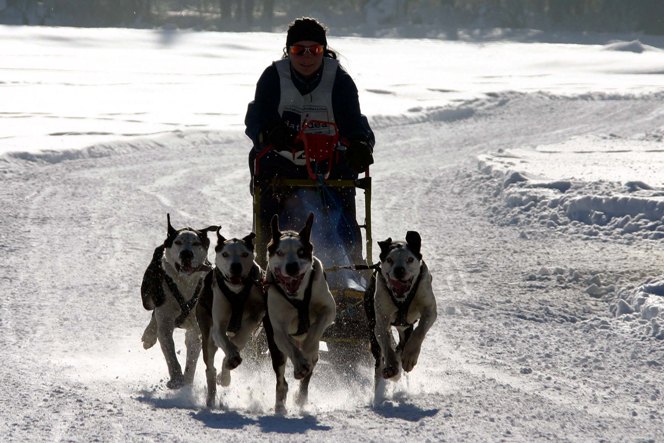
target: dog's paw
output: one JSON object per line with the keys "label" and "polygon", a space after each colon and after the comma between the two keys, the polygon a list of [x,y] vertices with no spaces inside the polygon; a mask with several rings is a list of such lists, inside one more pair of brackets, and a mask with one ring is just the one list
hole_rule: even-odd
{"label": "dog's paw", "polygon": [[184,376],[180,375],[172,378],[166,384],[169,389],[178,389],[185,385],[185,381]]}
{"label": "dog's paw", "polygon": [[308,402],[308,395],[306,392],[298,391],[298,392],[295,396],[295,401],[296,405],[300,408],[304,407]]}
{"label": "dog's paw", "polygon": [[305,361],[295,365],[294,370],[294,377],[296,380],[300,380],[312,373],[313,367],[310,363]]}
{"label": "dog's paw", "polygon": [[147,350],[154,346],[156,343],[158,338],[157,333],[157,326],[155,321],[151,319],[151,321],[146,328],[143,334],[141,339],[143,344],[143,348]]}
{"label": "dog's paw", "polygon": [[382,375],[384,379],[390,379],[395,377],[399,374],[399,370],[398,366],[386,366],[382,371]]}
{"label": "dog's paw", "polygon": [[416,356],[413,358],[403,358],[402,362],[402,366],[405,372],[409,372],[412,371],[417,363],[417,358]]}
{"label": "dog's paw", "polygon": [[229,356],[225,363],[228,369],[231,370],[236,368],[242,363],[242,359],[239,353],[235,353],[235,354]]}
{"label": "dog's paw", "polygon": [[410,372],[414,368],[418,361],[419,353],[419,348],[415,347],[409,347],[407,344],[402,354],[402,366],[405,372]]}
{"label": "dog's paw", "polygon": [[155,345],[157,341],[156,337],[155,336],[154,340],[149,340],[143,339],[143,347],[146,351]]}
{"label": "dog's paw", "polygon": [[276,404],[275,407],[275,414],[278,415],[284,416],[287,415],[287,410],[284,404],[283,403],[281,404]]}
{"label": "dog's paw", "polygon": [[216,395],[212,394],[213,395],[208,394],[206,398],[206,408],[209,409],[214,409],[216,405],[215,406],[216,399]]}
{"label": "dog's paw", "polygon": [[217,378],[217,384],[221,385],[223,387],[227,387],[230,385],[231,381],[231,376],[230,371],[223,369],[222,370],[218,375]]}
{"label": "dog's paw", "polygon": [[385,393],[386,395],[386,383],[383,378],[377,377],[374,381],[374,389],[373,406],[379,406],[384,402],[386,398]]}

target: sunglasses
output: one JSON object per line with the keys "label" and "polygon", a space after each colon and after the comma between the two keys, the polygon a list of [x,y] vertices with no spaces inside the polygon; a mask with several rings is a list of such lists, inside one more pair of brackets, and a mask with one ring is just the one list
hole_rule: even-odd
{"label": "sunglasses", "polygon": [[324,50],[324,46],[319,44],[317,45],[308,46],[298,45],[293,45],[289,47],[289,51],[290,55],[301,56],[305,55],[307,52],[313,56],[316,56],[322,54]]}

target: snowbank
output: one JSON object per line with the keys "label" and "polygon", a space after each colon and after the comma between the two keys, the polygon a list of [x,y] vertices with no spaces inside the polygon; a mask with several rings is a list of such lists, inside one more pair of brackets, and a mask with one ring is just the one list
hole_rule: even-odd
{"label": "snowbank", "polygon": [[[492,215],[499,224],[523,226],[522,236],[527,236],[528,227],[538,225],[566,234],[579,235],[590,240],[629,242],[639,239],[661,242],[664,237],[664,155],[661,131],[630,138],[615,135],[578,137],[562,143],[531,148],[513,148],[479,156],[479,169],[487,184],[493,188],[497,202],[491,206]],[[531,281],[553,281],[562,286],[578,282],[585,284],[587,296],[607,299],[612,314],[637,334],[664,339],[664,277],[649,280],[637,287],[619,287],[618,276],[600,275],[584,275],[574,268],[544,268],[526,277]],[[585,322],[583,328],[603,328],[607,325]]]}
{"label": "snowbank", "polygon": [[513,148],[479,156],[479,169],[494,181],[496,195],[505,203],[494,208],[494,212],[500,223],[515,225],[535,223],[566,232],[577,233],[585,236],[619,240],[628,240],[633,237],[657,240],[664,238],[664,177],[661,173],[664,168],[664,151],[661,131],[630,138],[615,135],[578,137],[562,143],[530,148]]}
{"label": "snowbank", "polygon": [[658,277],[642,285],[635,289],[625,289],[619,292],[617,300],[611,305],[611,310],[617,318],[625,322],[626,325],[637,332],[660,339],[664,339],[664,277]]}

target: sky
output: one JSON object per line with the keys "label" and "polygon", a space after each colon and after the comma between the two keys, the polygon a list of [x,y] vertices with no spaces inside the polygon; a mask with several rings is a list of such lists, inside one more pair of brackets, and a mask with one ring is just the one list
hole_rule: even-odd
{"label": "sky", "polygon": [[[637,35],[595,35],[591,45],[571,34],[560,43],[502,37],[458,40],[375,38],[330,35],[328,40],[357,84],[362,108],[376,134],[372,203],[373,242],[417,230],[423,237],[423,253],[434,279],[438,319],[424,341],[421,356],[413,372],[390,384],[384,402],[372,403],[372,370],[368,362],[352,375],[339,368],[333,355],[324,353],[311,381],[310,404],[299,410],[291,400],[298,383],[288,373],[291,390],[288,415],[274,416],[274,381],[268,362],[248,360],[235,370],[231,386],[219,393],[219,408],[205,409],[204,366],[200,359],[194,385],[177,391],[166,389],[167,369],[158,346],[144,351],[139,340],[150,317],[138,300],[141,278],[156,246],[165,238],[167,212],[176,227],[220,224],[226,237],[244,237],[253,227],[243,116],[261,72],[282,53],[283,34],[0,26],[0,197],[0,250],[4,259],[0,267],[0,355],[6,368],[0,396],[0,432],[9,441],[425,441],[657,441],[664,427],[661,369],[664,364],[663,250],[664,226],[664,106],[664,40],[643,44]],[[182,352],[183,334],[175,337]]]}

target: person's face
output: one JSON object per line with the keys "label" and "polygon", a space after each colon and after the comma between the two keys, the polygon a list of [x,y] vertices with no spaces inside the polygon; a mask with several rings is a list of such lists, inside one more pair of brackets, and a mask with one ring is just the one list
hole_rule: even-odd
{"label": "person's face", "polygon": [[321,66],[323,62],[324,46],[314,41],[298,41],[289,47],[289,58],[291,62],[291,65],[295,71],[304,77],[309,77],[315,73]]}

